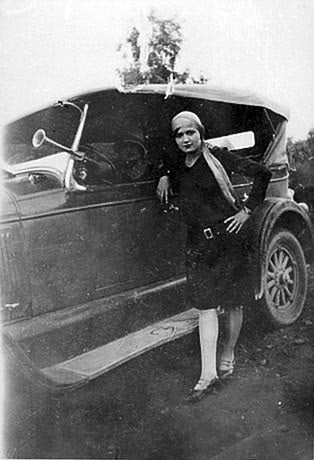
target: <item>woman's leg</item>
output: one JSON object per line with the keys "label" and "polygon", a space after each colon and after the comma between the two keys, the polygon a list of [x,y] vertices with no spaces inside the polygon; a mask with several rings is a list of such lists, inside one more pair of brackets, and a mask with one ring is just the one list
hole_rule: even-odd
{"label": "woman's leg", "polygon": [[238,308],[227,310],[225,313],[224,323],[225,327],[225,332],[224,343],[222,353],[220,359],[221,362],[224,361],[232,363],[234,360],[234,350],[239,336],[241,331],[243,320],[243,312],[242,307],[236,307]]}
{"label": "woman's leg", "polygon": [[207,386],[209,381],[211,381],[217,377],[216,364],[216,356],[218,333],[218,319],[216,309],[199,310],[199,334],[201,353],[201,364],[202,366],[200,380],[194,389],[201,390]]}

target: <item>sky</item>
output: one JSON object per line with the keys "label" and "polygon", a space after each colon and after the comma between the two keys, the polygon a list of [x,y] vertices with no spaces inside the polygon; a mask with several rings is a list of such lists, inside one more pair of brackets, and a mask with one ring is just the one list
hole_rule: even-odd
{"label": "sky", "polygon": [[57,100],[74,95],[79,92],[118,83],[116,69],[121,63],[117,49],[118,44],[123,42],[133,26],[144,32],[147,27],[146,17],[152,8],[161,19],[174,19],[182,26],[183,42],[177,65],[178,72],[188,69],[192,75],[197,77],[202,73],[213,83],[246,87],[271,96],[288,105],[292,111],[287,133],[295,139],[303,139],[314,125],[314,4],[312,0],[200,0],[194,1],[170,0],[0,0],[0,58],[2,110],[0,114],[1,124]]}

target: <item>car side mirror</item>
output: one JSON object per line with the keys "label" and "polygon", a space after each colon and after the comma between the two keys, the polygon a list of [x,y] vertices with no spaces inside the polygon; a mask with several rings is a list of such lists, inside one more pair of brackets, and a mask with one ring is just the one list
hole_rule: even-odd
{"label": "car side mirror", "polygon": [[71,148],[69,148],[49,138],[46,134],[45,130],[43,129],[38,129],[34,134],[32,138],[32,143],[33,147],[38,148],[40,147],[45,143],[43,142],[47,142],[58,147],[62,148],[62,149],[67,151],[72,152]]}

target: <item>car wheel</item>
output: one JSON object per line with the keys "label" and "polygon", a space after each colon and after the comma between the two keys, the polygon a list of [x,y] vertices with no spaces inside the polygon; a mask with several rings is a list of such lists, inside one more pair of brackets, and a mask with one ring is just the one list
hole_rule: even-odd
{"label": "car wheel", "polygon": [[264,295],[262,299],[262,304],[263,310],[271,324],[276,327],[280,327],[287,326],[295,322],[302,312],[306,298],[307,290],[307,269],[304,254],[300,243],[294,235],[289,230],[279,229],[272,236],[267,251],[265,276],[263,281],[264,285]]}

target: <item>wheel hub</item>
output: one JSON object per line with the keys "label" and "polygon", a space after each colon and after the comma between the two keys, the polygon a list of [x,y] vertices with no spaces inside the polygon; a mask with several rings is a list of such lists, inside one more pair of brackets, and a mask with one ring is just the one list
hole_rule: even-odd
{"label": "wheel hub", "polygon": [[291,255],[282,248],[278,248],[271,257],[268,275],[268,284],[270,296],[273,304],[277,309],[286,308],[291,302],[293,298],[293,290],[294,266],[292,258],[291,260]]}
{"label": "wheel hub", "polygon": [[282,287],[288,283],[289,277],[288,273],[284,270],[282,269],[275,271],[275,282],[277,287]]}

